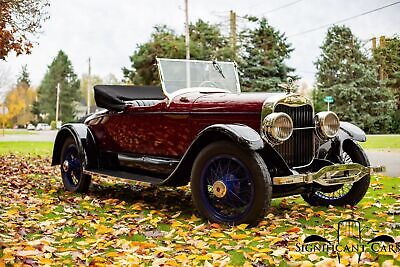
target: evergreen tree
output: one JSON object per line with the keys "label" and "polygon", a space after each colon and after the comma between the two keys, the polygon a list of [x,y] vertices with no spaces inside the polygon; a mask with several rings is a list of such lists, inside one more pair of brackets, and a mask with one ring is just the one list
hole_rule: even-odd
{"label": "evergreen tree", "polygon": [[[241,83],[244,90],[251,91],[281,91],[278,85],[286,81],[290,74],[294,69],[287,66],[284,62],[285,59],[288,59],[293,49],[287,41],[286,36],[268,24],[266,18],[259,19],[254,17],[248,17],[248,20],[257,24],[256,28],[250,29],[246,29],[240,36],[242,43],[242,60],[239,60],[239,64],[241,73]],[[292,77],[296,79],[298,77]]]}
{"label": "evergreen tree", "polygon": [[[190,42],[193,43],[194,52],[193,54],[193,58],[201,60],[234,60],[234,53],[232,48],[229,42],[228,38],[222,35],[218,25],[209,23],[200,19],[194,24],[189,24],[190,38]],[[182,35],[182,39],[184,42],[184,38]]]}
{"label": "evergreen tree", "polygon": [[336,112],[341,120],[351,122],[356,124],[368,132],[372,133],[379,132],[384,132],[388,130],[391,122],[391,113],[395,108],[393,98],[393,94],[386,88],[379,84],[376,66],[361,50],[360,41],[354,36],[349,28],[345,26],[332,26],[328,31],[327,35],[321,48],[322,50],[321,54],[315,63],[317,70],[316,78],[321,92],[319,101],[322,101],[323,96],[330,95],[334,97],[335,102],[331,109]]}
{"label": "evergreen tree", "polygon": [[21,72],[18,78],[17,79],[17,85],[24,85],[28,87],[32,84],[31,83],[29,76],[29,73],[27,69],[27,65],[23,65],[22,68]]}
{"label": "evergreen tree", "polygon": [[393,116],[392,132],[396,133],[400,133],[400,38],[397,36],[384,40],[378,48],[373,50],[373,55],[376,62],[379,68],[379,74],[380,78],[383,78],[383,82],[387,87],[391,89],[394,94],[396,99],[397,109]]}
{"label": "evergreen tree", "polygon": [[50,65],[38,89],[38,101],[34,104],[33,112],[38,115],[43,114],[47,115],[45,120],[49,122],[55,120],[56,104],[57,84],[60,83],[60,107],[59,120],[65,122],[72,121],[75,116],[75,109],[76,101],[79,101],[81,97],[80,86],[80,82],[75,74],[71,63],[67,56],[63,51],[59,51],[57,55]]}

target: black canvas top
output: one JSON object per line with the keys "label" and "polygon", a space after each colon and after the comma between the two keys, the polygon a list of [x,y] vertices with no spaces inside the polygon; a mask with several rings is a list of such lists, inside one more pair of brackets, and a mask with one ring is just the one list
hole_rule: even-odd
{"label": "black canvas top", "polygon": [[124,101],[139,100],[161,100],[165,98],[163,93],[161,87],[155,86],[132,86],[110,85],[95,85],[94,88],[94,95],[97,106],[110,110],[116,111],[120,111],[124,110],[125,105]]}

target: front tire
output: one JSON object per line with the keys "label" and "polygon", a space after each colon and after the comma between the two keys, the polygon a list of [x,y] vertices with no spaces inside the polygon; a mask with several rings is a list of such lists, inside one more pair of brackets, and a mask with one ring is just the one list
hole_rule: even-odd
{"label": "front tire", "polygon": [[[329,187],[326,190],[322,189],[316,192],[302,194],[303,199],[312,206],[342,206],[349,205],[354,206],[359,203],[367,192],[370,182],[370,175],[366,175],[355,183]],[[339,163],[358,163],[365,166],[369,166],[370,164],[368,159],[363,150],[359,145],[352,141],[346,141],[343,145],[343,154],[338,157],[338,159],[331,159]]]}
{"label": "front tire", "polygon": [[78,146],[75,141],[72,137],[68,137],[65,141],[61,151],[61,173],[63,184],[65,189],[72,192],[87,192],[91,182],[91,176],[83,173],[83,165],[80,158]]}
{"label": "front tire", "polygon": [[193,202],[200,214],[204,217],[213,222],[235,225],[244,223],[253,225],[256,224],[270,206],[272,191],[271,179],[267,168],[261,156],[256,152],[245,150],[230,142],[224,141],[218,141],[207,146],[200,152],[194,162],[191,175],[191,187]]}

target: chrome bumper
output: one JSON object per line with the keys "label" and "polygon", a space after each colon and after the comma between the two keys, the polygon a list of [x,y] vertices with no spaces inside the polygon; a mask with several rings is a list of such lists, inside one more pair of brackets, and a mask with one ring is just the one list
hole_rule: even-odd
{"label": "chrome bumper", "polygon": [[304,183],[308,184],[315,183],[319,184],[323,186],[327,186],[340,184],[347,183],[352,183],[356,182],[366,175],[385,171],[385,167],[381,166],[375,167],[366,167],[360,164],[356,163],[352,163],[348,164],[337,164],[323,167],[319,171],[312,173],[300,174],[296,174],[287,176],[279,177],[273,177],[273,185],[284,185],[289,184]]}

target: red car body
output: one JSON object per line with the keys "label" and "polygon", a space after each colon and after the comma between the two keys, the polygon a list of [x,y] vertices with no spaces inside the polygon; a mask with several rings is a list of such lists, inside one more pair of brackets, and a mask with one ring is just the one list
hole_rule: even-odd
{"label": "red car body", "polygon": [[198,134],[207,127],[214,124],[228,124],[237,123],[247,125],[259,133],[262,106],[266,98],[278,95],[274,93],[248,93],[239,95],[226,93],[215,93],[207,94],[196,92],[189,92],[174,98],[170,103],[167,98],[153,106],[144,107],[128,106],[122,113],[106,112],[97,117],[86,122],[98,141],[99,149],[106,151],[115,151],[164,157],[171,157],[180,159]]}

